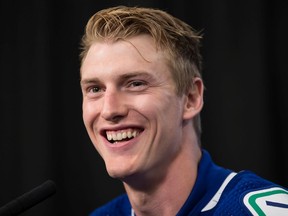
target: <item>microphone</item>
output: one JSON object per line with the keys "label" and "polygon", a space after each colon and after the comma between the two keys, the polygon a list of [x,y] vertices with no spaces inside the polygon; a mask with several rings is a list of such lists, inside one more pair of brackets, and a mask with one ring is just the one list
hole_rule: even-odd
{"label": "microphone", "polygon": [[11,201],[2,207],[0,209],[0,216],[10,216],[17,215],[23,212],[37,204],[46,199],[52,195],[56,192],[56,187],[55,183],[51,180],[47,180],[47,181],[43,183],[37,187]]}

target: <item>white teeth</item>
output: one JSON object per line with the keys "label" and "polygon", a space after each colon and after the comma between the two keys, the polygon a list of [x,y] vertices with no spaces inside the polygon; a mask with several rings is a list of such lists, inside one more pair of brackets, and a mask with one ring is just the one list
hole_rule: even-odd
{"label": "white teeth", "polygon": [[112,138],[115,142],[117,140],[117,136],[114,132],[112,135]]}
{"label": "white teeth", "polygon": [[112,135],[111,134],[107,134],[107,138],[110,142],[112,139]]}
{"label": "white teeth", "polygon": [[120,141],[124,139],[129,138],[129,139],[133,137],[134,139],[139,133],[139,131],[138,130],[134,130],[130,129],[126,131],[120,131],[116,132],[110,131],[106,131],[106,136],[108,141],[112,141],[110,140],[116,141]]}
{"label": "white teeth", "polygon": [[119,133],[117,133],[117,140],[122,140],[122,135],[119,131]]}
{"label": "white teeth", "polygon": [[132,135],[131,131],[128,131],[127,133],[127,137],[130,138],[132,137]]}

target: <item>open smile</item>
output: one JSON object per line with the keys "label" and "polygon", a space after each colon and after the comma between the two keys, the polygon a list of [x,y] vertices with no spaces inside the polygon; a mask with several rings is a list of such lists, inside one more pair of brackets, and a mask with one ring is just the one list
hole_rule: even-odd
{"label": "open smile", "polygon": [[103,134],[109,142],[113,144],[114,143],[126,141],[130,140],[138,136],[143,130],[144,129],[134,128],[127,128],[129,129],[117,130],[106,130],[104,134]]}

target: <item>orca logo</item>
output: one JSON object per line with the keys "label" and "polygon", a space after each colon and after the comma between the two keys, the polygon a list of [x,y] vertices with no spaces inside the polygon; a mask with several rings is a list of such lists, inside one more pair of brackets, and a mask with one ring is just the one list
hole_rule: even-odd
{"label": "orca logo", "polygon": [[283,189],[283,188],[278,187],[274,187],[272,188],[266,189],[249,192],[249,193],[245,195],[243,201],[245,205],[253,215],[262,216],[287,216],[288,214],[288,191]]}

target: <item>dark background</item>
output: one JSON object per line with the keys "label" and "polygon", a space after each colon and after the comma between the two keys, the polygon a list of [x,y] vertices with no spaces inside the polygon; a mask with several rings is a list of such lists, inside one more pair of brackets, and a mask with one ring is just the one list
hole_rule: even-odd
{"label": "dark background", "polygon": [[135,5],[155,7],[163,9],[187,22],[198,30],[203,30],[204,35],[202,51],[204,62],[203,76],[206,87],[204,109],[202,113],[203,132],[202,145],[209,150],[213,158],[218,164],[237,171],[249,169],[266,178],[287,187],[288,183],[288,157],[287,137],[288,131],[287,44],[287,10],[284,6],[285,1],[272,0],[268,1],[194,0],[161,1],[151,0],[134,1],[50,0],[7,1],[1,0],[0,5],[0,185],[0,206],[49,179],[55,180],[58,192],[47,200],[27,211],[23,215],[76,215],[86,215],[99,205],[104,203],[123,191],[121,183],[107,176],[103,163],[87,136],[82,120],[81,101],[81,93],[79,83],[79,42],[88,18],[98,10],[109,6],[124,5]]}

